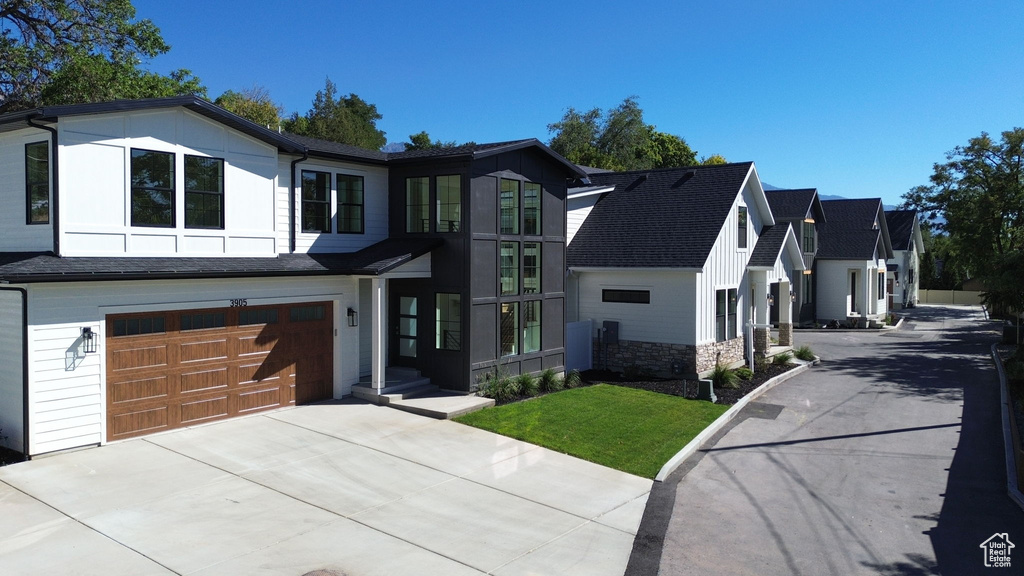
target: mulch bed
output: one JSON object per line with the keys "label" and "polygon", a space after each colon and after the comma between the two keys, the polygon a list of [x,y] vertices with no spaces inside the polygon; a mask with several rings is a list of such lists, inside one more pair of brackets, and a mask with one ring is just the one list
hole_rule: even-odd
{"label": "mulch bed", "polygon": [[[581,373],[581,378],[585,385],[604,383],[634,388],[693,399],[697,399],[698,384],[696,380],[653,379],[642,381],[632,381],[625,378],[621,373],[603,370],[589,370]],[[749,380],[739,380],[737,389],[729,389],[716,387],[714,391],[717,397],[717,404],[732,405],[768,380],[798,366],[793,364],[783,366],[781,365],[768,364],[761,369]]]}

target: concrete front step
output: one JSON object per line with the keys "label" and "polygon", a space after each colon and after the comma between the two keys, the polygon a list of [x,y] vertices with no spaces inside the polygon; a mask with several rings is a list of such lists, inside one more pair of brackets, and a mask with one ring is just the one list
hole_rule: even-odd
{"label": "concrete front step", "polygon": [[437,390],[432,393],[399,399],[390,400],[387,405],[393,408],[437,419],[449,419],[495,405],[495,400],[474,395],[461,394],[456,392]]}

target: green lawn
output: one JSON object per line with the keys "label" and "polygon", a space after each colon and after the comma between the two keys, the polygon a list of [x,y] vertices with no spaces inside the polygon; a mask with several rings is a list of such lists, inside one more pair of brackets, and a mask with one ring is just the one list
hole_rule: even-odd
{"label": "green lawn", "polygon": [[601,384],[593,386],[562,391],[526,401],[485,409],[456,418],[459,422],[538,445],[643,477],[654,478],[663,464],[726,410],[726,406],[624,387]]}

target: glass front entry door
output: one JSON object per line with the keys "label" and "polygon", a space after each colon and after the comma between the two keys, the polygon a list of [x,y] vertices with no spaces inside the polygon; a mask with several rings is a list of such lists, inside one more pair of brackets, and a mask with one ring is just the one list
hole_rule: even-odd
{"label": "glass front entry door", "polygon": [[395,320],[393,324],[392,356],[394,363],[404,366],[415,366],[418,348],[418,304],[416,296],[396,295],[394,299],[392,308],[396,313],[392,316]]}

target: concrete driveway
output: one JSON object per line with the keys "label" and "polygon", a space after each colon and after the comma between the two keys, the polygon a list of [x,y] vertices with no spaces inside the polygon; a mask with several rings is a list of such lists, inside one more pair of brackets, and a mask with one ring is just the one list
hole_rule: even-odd
{"label": "concrete driveway", "polygon": [[624,572],[652,482],[531,445],[447,421],[438,421],[374,405],[348,402],[304,406],[136,439],[0,468],[0,574],[274,574],[301,575],[314,570],[333,570],[339,574],[496,575],[555,574],[620,575]]}
{"label": "concrete driveway", "polygon": [[[797,344],[810,344],[823,363],[766,393],[652,493],[627,574],[631,576],[662,574],[840,575],[855,574],[911,575],[984,573],[982,543],[998,531],[1019,547],[1024,543],[1024,513],[1007,497],[998,382],[988,348],[999,336],[978,308],[928,306],[909,311],[910,321],[898,332],[796,333]],[[1022,573],[1024,555],[1014,559],[1010,573]]]}

